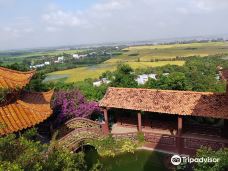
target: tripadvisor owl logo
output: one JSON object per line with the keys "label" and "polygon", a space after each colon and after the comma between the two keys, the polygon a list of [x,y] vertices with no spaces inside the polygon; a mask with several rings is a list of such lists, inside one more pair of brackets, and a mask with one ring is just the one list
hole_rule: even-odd
{"label": "tripadvisor owl logo", "polygon": [[184,156],[174,155],[171,158],[171,163],[176,166],[182,163],[182,162],[185,163],[191,163],[189,164],[194,163],[215,163],[219,162],[219,158],[203,157],[199,157],[193,158],[188,156]]}
{"label": "tripadvisor owl logo", "polygon": [[176,166],[180,164],[181,162],[181,157],[178,155],[173,155],[171,158],[171,163]]}

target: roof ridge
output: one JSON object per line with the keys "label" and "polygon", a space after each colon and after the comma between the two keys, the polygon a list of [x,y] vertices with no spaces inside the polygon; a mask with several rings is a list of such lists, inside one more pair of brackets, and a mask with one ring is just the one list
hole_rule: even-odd
{"label": "roof ridge", "polygon": [[31,92],[27,90],[22,90],[25,92],[31,94],[49,94],[54,93],[54,90],[52,88],[51,90],[44,92]]}
{"label": "roof ridge", "polygon": [[[49,112],[50,110],[49,109],[45,109],[43,108],[40,110],[38,110],[28,105],[29,104],[21,100],[17,100],[16,103],[17,104],[22,106],[23,108],[33,110],[31,111],[42,112],[40,113],[45,112]],[[44,103],[43,105],[45,105]]]}
{"label": "roof ridge", "polygon": [[11,69],[5,67],[1,67],[0,65],[0,70],[2,70],[16,73],[23,74],[29,74],[37,72],[36,71],[36,69],[28,71],[19,71]]}
{"label": "roof ridge", "polygon": [[116,87],[109,87],[108,90],[111,89],[116,89],[125,90],[123,89],[128,90],[142,90],[151,91],[155,92],[153,91],[162,92],[166,92],[181,93],[185,93],[200,94],[215,94],[222,95],[226,93],[224,92],[225,93],[213,92],[201,92],[193,91],[177,90],[167,90],[157,89],[141,88],[132,88]]}

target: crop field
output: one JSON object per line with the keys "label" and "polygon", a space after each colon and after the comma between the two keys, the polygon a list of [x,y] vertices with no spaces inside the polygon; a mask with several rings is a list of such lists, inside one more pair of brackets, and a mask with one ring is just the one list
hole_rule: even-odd
{"label": "crop field", "polygon": [[69,54],[78,53],[84,51],[82,50],[54,50],[56,51],[39,52],[23,52],[7,51],[0,51],[0,60],[2,60],[5,64],[9,64],[17,62],[21,62],[23,59],[28,58],[33,58],[45,56],[56,56],[64,54],[62,53]]}
{"label": "crop field", "polygon": [[[98,65],[87,67],[82,67],[68,70],[53,72],[48,75],[47,80],[54,80],[55,76],[57,78],[68,75],[64,80],[66,82],[74,82],[81,81],[87,78],[91,78],[95,79],[99,77],[103,72],[108,71],[114,71],[119,63],[125,63],[130,65],[133,69],[139,68],[152,67],[163,66],[168,64],[175,65],[183,65],[185,61],[171,61],[178,56],[185,57],[197,55],[198,56],[205,56],[217,54],[228,54],[228,42],[210,42],[208,43],[202,43],[180,44],[165,45],[137,46],[132,46],[122,50],[123,54],[112,58]],[[169,59],[165,61],[160,61],[154,62],[155,59]]]}
{"label": "crop field", "polygon": [[184,57],[193,56],[206,56],[211,55],[228,53],[228,42],[211,42],[207,43],[200,43],[182,44],[162,45],[141,46],[134,46],[127,48],[123,50],[124,52],[123,54],[115,58],[109,59],[111,60],[106,61],[106,63],[115,63],[119,61],[138,61],[136,60],[143,61],[152,61],[156,59],[168,58],[169,59],[175,58],[178,56]]}
{"label": "crop field", "polygon": [[[103,72],[108,71],[113,71],[116,69],[117,63],[115,64],[107,64],[103,63],[98,65],[86,67],[81,67],[67,70],[50,73],[46,79],[46,81],[53,80],[57,79],[63,76],[63,77],[67,75],[66,79],[63,80],[66,82],[73,82],[82,81],[87,78],[97,79]],[[183,65],[184,63],[184,61],[160,61],[158,62],[126,62],[124,63],[129,64],[132,68],[136,69],[137,68],[150,67],[154,67],[161,66],[169,64],[174,65]]]}

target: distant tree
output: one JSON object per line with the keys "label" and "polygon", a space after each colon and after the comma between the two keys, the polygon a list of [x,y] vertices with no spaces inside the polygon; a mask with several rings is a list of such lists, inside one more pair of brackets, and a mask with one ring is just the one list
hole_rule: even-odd
{"label": "distant tree", "polygon": [[187,90],[191,88],[186,84],[188,84],[187,81],[186,77],[184,73],[176,72],[174,72],[172,73],[167,76],[163,76],[161,77],[159,82],[158,83],[159,86],[163,89],[180,90]]}
{"label": "distant tree", "polygon": [[88,80],[81,82],[79,82],[74,84],[74,88],[75,88],[79,89],[88,100],[93,100],[97,101],[101,100],[106,92],[106,91],[108,87],[109,86],[105,84],[101,84],[101,85],[97,87],[98,86],[93,86],[92,82]]}
{"label": "distant tree", "polygon": [[4,66],[6,67],[13,70],[22,71],[28,71],[29,70],[28,66],[21,63],[15,63],[10,65]]}
{"label": "distant tree", "polygon": [[111,71],[107,71],[101,74],[103,75],[100,76],[100,80],[102,78],[106,78],[110,80],[112,79],[113,75],[113,73]]}
{"label": "distant tree", "polygon": [[167,76],[162,76],[157,80],[153,79],[149,79],[144,86],[146,88],[166,89],[173,90],[188,90],[191,88],[188,85],[187,78],[186,78],[184,73],[177,72],[173,72]]}
{"label": "distant tree", "polygon": [[114,76],[112,81],[111,86],[118,87],[137,87],[137,82],[135,80],[136,76],[137,75],[133,74],[133,70],[129,65],[125,64],[121,64],[117,66],[117,70],[114,72]]}

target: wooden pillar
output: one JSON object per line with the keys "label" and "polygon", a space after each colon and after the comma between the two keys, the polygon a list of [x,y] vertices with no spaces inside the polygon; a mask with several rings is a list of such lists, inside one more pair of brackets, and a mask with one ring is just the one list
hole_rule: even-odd
{"label": "wooden pillar", "polygon": [[104,122],[105,122],[102,127],[104,134],[109,134],[109,127],[108,114],[108,110],[106,107],[104,110],[103,108],[104,116]]}
{"label": "wooden pillar", "polygon": [[228,139],[228,130],[227,132],[228,128],[228,119],[224,119],[224,123],[222,132],[223,136],[222,134],[223,137]]}
{"label": "wooden pillar", "polygon": [[182,116],[178,116],[178,123],[177,138],[177,150],[178,154],[181,154],[182,150],[182,137],[181,139],[182,135],[183,121],[183,120]]}
{"label": "wooden pillar", "polygon": [[177,132],[179,137],[180,135],[181,137],[183,125],[183,120],[182,116],[178,116],[178,132]]}
{"label": "wooden pillar", "polygon": [[138,121],[138,131],[141,132],[142,130],[142,119],[141,112],[139,112],[137,113]]}

